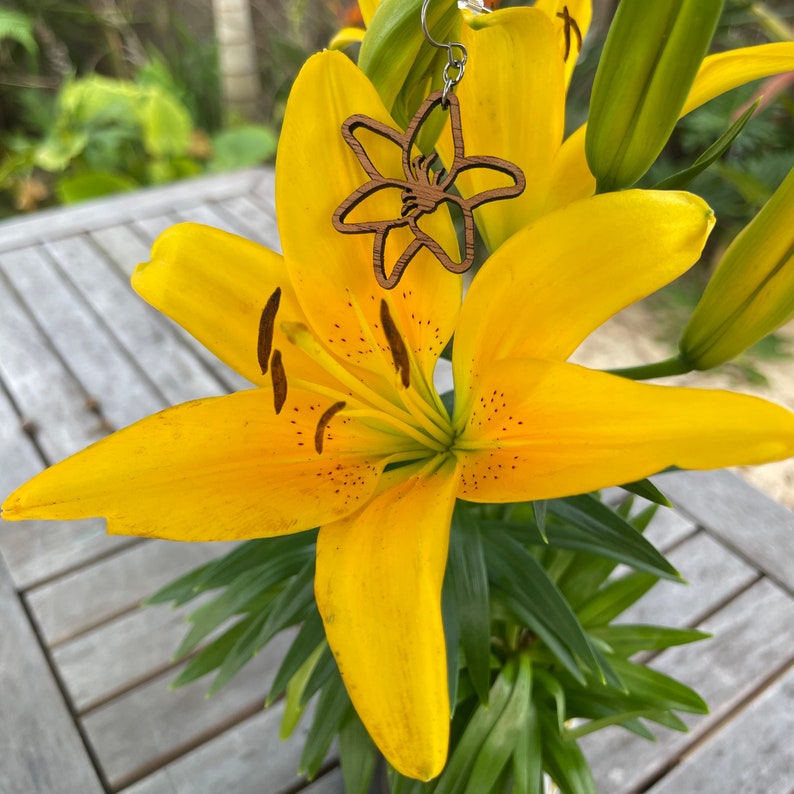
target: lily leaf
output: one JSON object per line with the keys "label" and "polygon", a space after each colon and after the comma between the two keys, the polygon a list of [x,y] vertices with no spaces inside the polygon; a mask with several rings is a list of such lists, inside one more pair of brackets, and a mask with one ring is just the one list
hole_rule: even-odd
{"label": "lily leaf", "polygon": [[673,507],[672,503],[666,497],[648,478],[642,480],[624,484],[620,487],[631,493],[642,497],[655,504],[665,507]]}
{"label": "lily leaf", "polygon": [[760,97],[730,126],[726,132],[695,160],[691,166],[673,174],[654,185],[652,189],[680,190],[685,188],[701,173],[720,158],[724,154],[741,132],[752,116],[760,103]]}

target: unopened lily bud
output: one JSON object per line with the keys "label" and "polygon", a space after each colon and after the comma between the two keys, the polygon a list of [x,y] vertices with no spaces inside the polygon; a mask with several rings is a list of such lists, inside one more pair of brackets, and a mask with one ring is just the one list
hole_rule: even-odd
{"label": "unopened lily bud", "polygon": [[729,360],[790,320],[794,319],[794,168],[754,219],[746,226],[729,247],[714,273],[684,332],[679,345],[682,357],[697,369],[709,369]]}
{"label": "unopened lily bud", "polygon": [[[374,85],[384,103],[396,121],[406,126],[427,94],[430,75],[437,75],[438,88],[442,85],[441,72],[447,59],[446,52],[428,44],[420,24],[422,0],[381,0],[368,25],[360,50],[358,65]],[[444,42],[458,40],[462,18],[456,0],[434,0],[427,8],[427,26],[437,40]]]}
{"label": "unopened lily bud", "polygon": [[622,0],[609,31],[594,82],[585,145],[589,168],[596,178],[599,193],[632,186],[648,169],[662,150],[674,127],[711,40],[723,6],[722,0]]}

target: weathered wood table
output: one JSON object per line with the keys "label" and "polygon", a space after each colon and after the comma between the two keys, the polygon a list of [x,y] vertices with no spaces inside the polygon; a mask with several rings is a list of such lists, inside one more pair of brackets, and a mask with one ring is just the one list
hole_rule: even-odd
{"label": "weathered wood table", "polygon": [[[333,760],[312,784],[296,776],[301,734],[283,745],[277,737],[281,706],[262,710],[263,699],[284,644],[275,643],[217,696],[205,699],[206,680],[168,692],[179,666],[170,659],[181,636],[184,613],[164,608],[139,609],[139,602],[158,587],[227,548],[224,544],[192,545],[105,536],[102,521],[6,523],[0,531],[0,794],[217,794],[225,792],[333,794],[342,791],[341,775]],[[271,170],[259,169],[181,184],[0,223],[0,493],[5,494],[34,473],[115,429],[175,402],[227,391],[242,385],[241,379],[132,293],[127,278],[160,231],[177,220],[192,220],[215,225],[277,247]],[[713,631],[714,640],[664,652],[653,662],[696,688],[709,702],[712,714],[691,720],[690,734],[663,733],[659,744],[646,743],[614,728],[585,743],[603,794],[649,791],[658,794],[792,794],[794,790],[794,515],[727,473],[668,476],[660,483],[679,509],[660,513],[649,534],[691,583],[689,587],[661,584],[639,603],[630,617]]]}

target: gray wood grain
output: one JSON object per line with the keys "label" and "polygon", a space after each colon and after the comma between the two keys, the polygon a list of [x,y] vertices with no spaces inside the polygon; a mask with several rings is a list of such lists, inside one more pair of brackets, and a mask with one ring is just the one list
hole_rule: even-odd
{"label": "gray wood grain", "polygon": [[662,580],[644,597],[620,617],[619,623],[658,623],[675,627],[694,626],[713,610],[757,579],[759,574],[742,560],[731,553],[702,530],[686,540],[669,554],[668,558],[688,583],[682,584]]}
{"label": "gray wood grain", "polygon": [[191,752],[163,767],[138,783],[123,790],[123,794],[218,794],[222,792],[233,792],[237,794],[275,794],[293,790],[304,778],[297,775],[300,757],[308,729],[306,721],[302,721],[288,740],[282,742],[278,737],[279,726],[283,712],[283,703],[277,703],[268,709],[260,712]]}
{"label": "gray wood grain", "polygon": [[140,543],[119,553],[32,590],[27,595],[28,603],[43,636],[51,647],[136,607],[141,601],[184,573],[229,550],[233,544],[223,543],[180,543],[154,540]]}
{"label": "gray wood grain", "polygon": [[[131,274],[137,262],[148,261],[150,254],[150,248],[134,230],[130,225],[111,227],[94,232],[91,236],[110,259],[128,278]],[[212,373],[214,380],[221,385],[223,390],[250,388],[250,383],[218,359],[196,339],[178,325],[165,316],[155,311],[150,314],[152,325],[160,332],[167,332],[192,351],[193,355],[201,361],[204,368]],[[165,229],[176,221],[170,220],[165,224]]]}
{"label": "gray wood grain", "polygon": [[210,682],[202,679],[170,692],[168,688],[176,673],[167,673],[91,712],[83,718],[83,725],[112,786],[121,787],[141,778],[168,760],[184,753],[262,709],[267,690],[293,634],[285,632],[276,638],[221,691],[208,699],[205,694]]}
{"label": "gray wood grain", "polygon": [[201,397],[223,394],[225,390],[163,321],[162,315],[141,299],[113,266],[83,237],[71,237],[49,245],[48,249],[61,268],[63,275],[75,284],[81,295],[104,322],[125,352],[139,364],[166,402],[174,404]]}
{"label": "gray wood grain", "polygon": [[227,216],[232,218],[238,234],[249,238],[277,252],[281,252],[279,233],[272,208],[259,201],[255,197],[243,196],[238,196],[219,201],[215,206]]}
{"label": "gray wood grain", "polygon": [[25,301],[52,343],[89,395],[97,400],[103,416],[115,427],[123,427],[166,406],[164,401],[143,377],[141,369],[122,351],[108,329],[77,296],[74,290],[60,276],[52,261],[37,247],[6,253],[2,259],[3,269]]}
{"label": "gray wood grain", "polygon": [[678,472],[660,476],[658,484],[676,505],[705,528],[752,560],[758,567],[787,588],[790,593],[794,593],[794,513],[778,503],[770,499],[736,476],[724,471],[708,472]]}
{"label": "gray wood grain", "polygon": [[270,169],[265,166],[236,172],[207,176],[175,183],[170,185],[136,191],[134,195],[122,194],[84,202],[74,207],[43,210],[32,215],[0,222],[0,251],[10,250],[35,244],[45,239],[50,240],[103,227],[138,217],[145,217],[168,212],[173,206],[194,203],[198,201],[217,200],[232,196],[249,193],[262,183]]}
{"label": "gray wood grain", "polygon": [[7,571],[0,560],[0,706],[0,790],[5,794],[32,794],[36,792],[79,792],[83,794],[102,794],[103,790],[89,757],[53,678],[41,649],[11,584]]}
{"label": "gray wood grain", "polygon": [[731,721],[722,727],[660,782],[649,790],[649,794],[680,794],[685,791],[700,794],[724,794],[735,791],[744,794],[790,794],[794,779],[794,668],[790,668],[786,674],[767,689]]}
{"label": "gray wood grain", "polygon": [[[708,702],[711,713],[703,716],[683,716],[692,732],[685,734],[654,728],[659,743],[646,742],[618,728],[610,728],[585,738],[582,743],[601,791],[616,794],[635,792],[663,772],[675,759],[679,758],[709,729],[730,713],[764,683],[769,675],[789,664],[794,656],[794,601],[783,591],[765,579],[749,589],[701,624],[700,628],[713,634],[713,639],[669,650],[657,657],[652,666],[677,678],[695,689]],[[720,770],[711,770],[717,776]]]}
{"label": "gray wood grain", "polygon": [[163,605],[141,608],[125,614],[56,647],[52,653],[60,677],[77,712],[84,712],[140,684],[172,667],[174,654],[188,630],[186,616],[204,602],[200,598],[180,609],[175,610]]}

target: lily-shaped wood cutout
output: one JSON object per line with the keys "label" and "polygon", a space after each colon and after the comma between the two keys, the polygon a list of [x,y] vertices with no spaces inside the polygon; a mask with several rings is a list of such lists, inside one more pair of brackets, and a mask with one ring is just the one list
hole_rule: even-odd
{"label": "lily-shaped wood cutout", "polygon": [[[428,248],[446,269],[454,273],[462,273],[472,266],[475,254],[473,210],[484,203],[515,197],[523,191],[526,183],[522,170],[512,162],[493,156],[465,156],[458,100],[452,93],[444,97],[440,90],[429,95],[419,109],[404,134],[363,114],[350,115],[342,124],[342,135],[355,154],[370,180],[348,196],[333,213],[333,225],[339,231],[347,234],[374,233],[373,262],[375,277],[382,288],[391,289],[397,285],[406,267],[422,248]],[[448,170],[433,169],[437,156],[434,152],[426,157],[419,152],[416,142],[427,119],[438,106],[449,111],[454,157]],[[420,219],[433,213],[446,203],[457,205],[463,220],[464,253],[460,261],[456,261],[433,236],[419,226]],[[382,175],[355,134],[361,128],[394,143],[402,149],[403,178],[393,178]],[[400,190],[401,207],[398,217],[352,222],[347,217],[373,194],[386,189]],[[465,199],[452,189],[458,174],[472,168],[485,168],[506,175],[512,184],[481,191]],[[389,272],[386,266],[386,243],[388,235],[397,228],[408,228],[414,235]]]}

